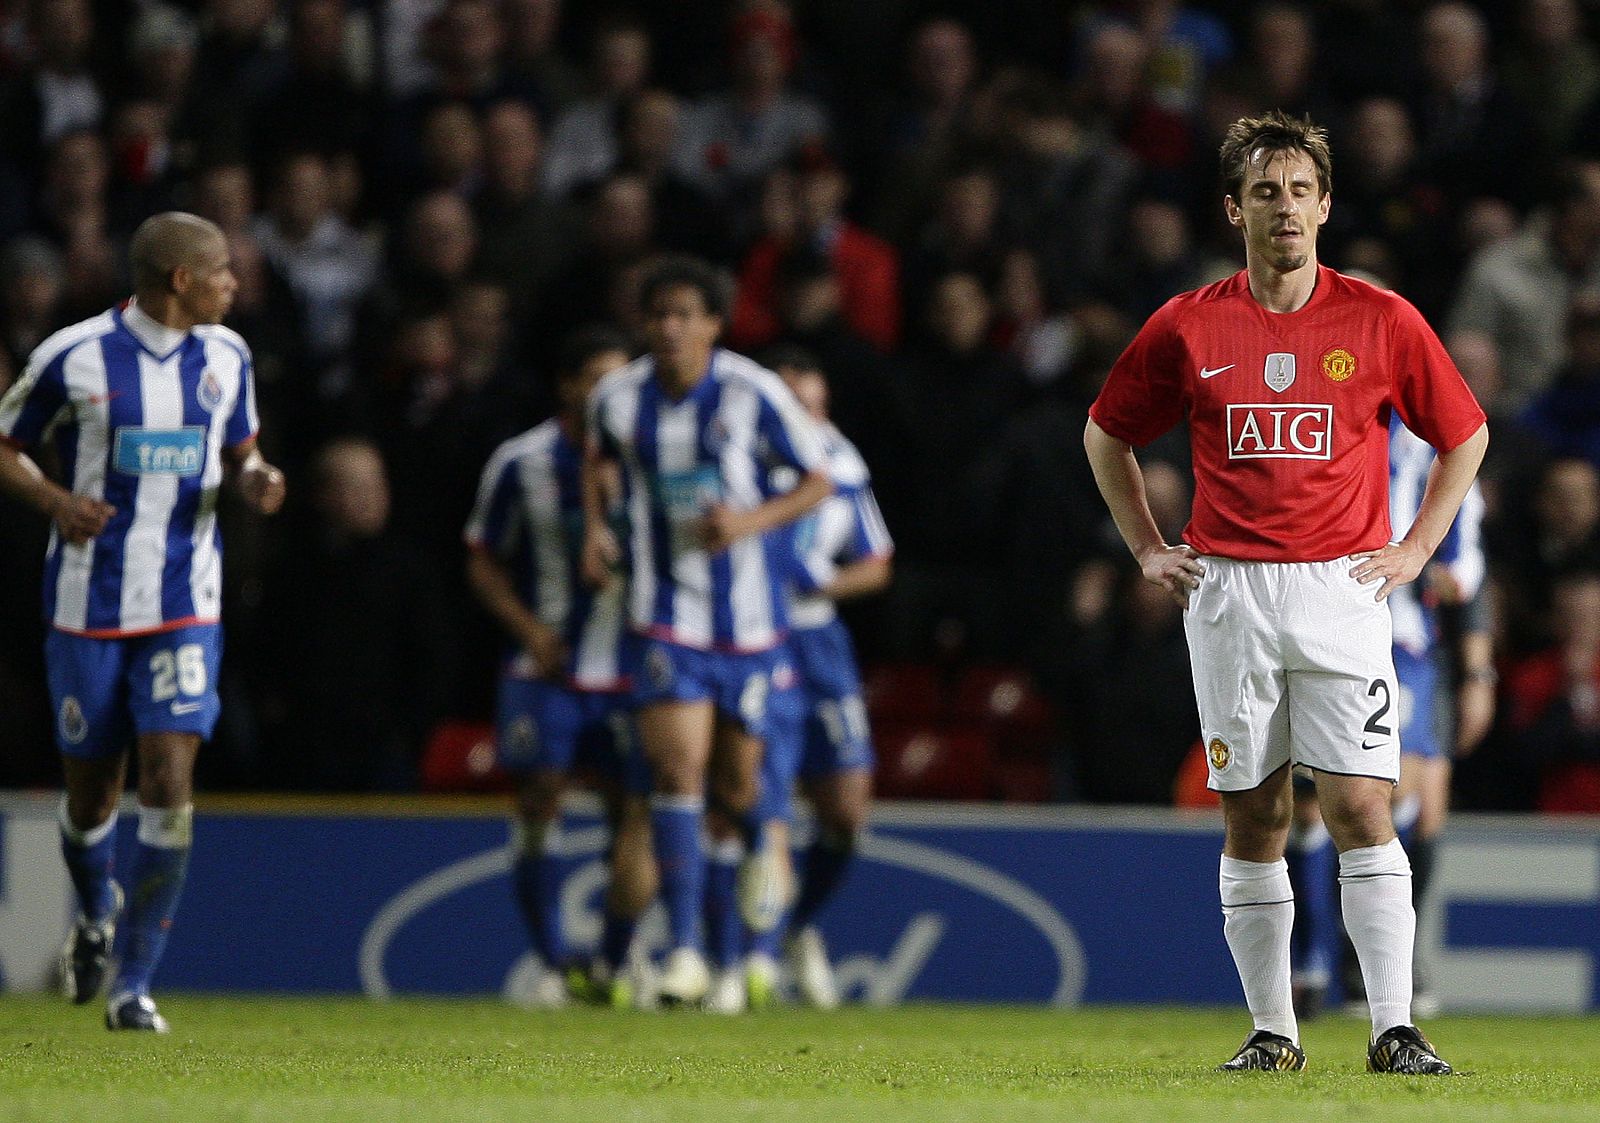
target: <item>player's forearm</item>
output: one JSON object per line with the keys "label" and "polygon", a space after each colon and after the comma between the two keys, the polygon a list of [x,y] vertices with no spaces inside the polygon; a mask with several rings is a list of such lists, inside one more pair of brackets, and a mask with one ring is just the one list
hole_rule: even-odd
{"label": "player's forearm", "polygon": [[47,478],[34,461],[18,449],[0,441],[0,490],[29,504],[48,517],[52,517],[62,502],[69,497],[68,491]]}
{"label": "player's forearm", "polygon": [[1165,544],[1148,505],[1142,474],[1130,444],[1109,435],[1091,419],[1085,429],[1085,449],[1098,488],[1123,539],[1136,559],[1142,561],[1145,553]]}
{"label": "player's forearm", "polygon": [[1428,483],[1414,523],[1404,537],[1404,542],[1420,546],[1430,558],[1448,532],[1483,460],[1488,441],[1486,424],[1454,449],[1439,454],[1429,476]]}
{"label": "player's forearm", "polygon": [[580,472],[580,493],[586,531],[606,525],[605,508],[605,460],[592,448],[585,453]]}
{"label": "player's forearm", "polygon": [[467,570],[469,584],[480,603],[490,615],[505,631],[520,642],[531,632],[543,626],[518,596],[511,574],[497,559],[480,549],[473,549],[468,555]]}
{"label": "player's forearm", "polygon": [[840,568],[832,579],[822,591],[824,595],[836,602],[867,596],[880,591],[888,585],[892,576],[892,561],[890,555],[878,555],[860,559]]}
{"label": "player's forearm", "polygon": [[834,489],[831,479],[823,472],[808,472],[793,490],[760,504],[746,513],[748,532],[752,534],[762,534],[795,521],[830,495]]}

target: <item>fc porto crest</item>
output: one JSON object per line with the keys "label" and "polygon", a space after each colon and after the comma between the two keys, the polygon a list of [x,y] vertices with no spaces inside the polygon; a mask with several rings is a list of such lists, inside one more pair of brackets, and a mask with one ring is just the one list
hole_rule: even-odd
{"label": "fc porto crest", "polygon": [[1271,353],[1266,358],[1264,369],[1264,380],[1267,386],[1275,392],[1281,393],[1294,383],[1296,376],[1296,356],[1292,353]]}
{"label": "fc porto crest", "polygon": [[728,427],[720,416],[713,416],[706,425],[702,435],[703,444],[708,453],[714,456],[719,456],[726,447],[730,438]]}
{"label": "fc porto crest", "polygon": [[508,727],[505,734],[507,754],[513,756],[525,756],[533,752],[538,746],[537,730],[531,717],[524,714],[517,717]]}
{"label": "fc porto crest", "polygon": [[196,397],[199,405],[209,413],[215,412],[222,405],[224,393],[222,383],[214,372],[208,368],[203,371],[196,390]]}
{"label": "fc porto crest", "polygon": [[1357,372],[1357,361],[1355,357],[1349,350],[1342,347],[1335,347],[1324,354],[1321,359],[1321,370],[1332,382],[1341,383],[1347,381]]}
{"label": "fc porto crest", "polygon": [[676,676],[671,658],[664,648],[653,644],[647,652],[645,660],[645,671],[647,679],[653,687],[659,690],[665,690],[671,687]]}
{"label": "fc porto crest", "polygon": [[64,742],[75,745],[82,743],[89,733],[88,724],[79,701],[75,696],[69,695],[63,699],[59,714],[59,733]]}

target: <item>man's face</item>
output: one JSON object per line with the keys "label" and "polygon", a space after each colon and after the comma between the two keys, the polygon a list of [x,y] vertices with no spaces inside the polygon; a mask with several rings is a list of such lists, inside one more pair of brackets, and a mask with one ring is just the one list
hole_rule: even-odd
{"label": "man's face", "polygon": [[195,256],[193,261],[175,271],[174,283],[185,314],[195,323],[219,324],[230,310],[239,285],[232,269],[231,257],[226,241],[220,238]]}
{"label": "man's face", "polygon": [[652,353],[659,363],[688,374],[687,365],[703,361],[709,354],[722,327],[721,318],[710,312],[700,291],[692,285],[670,285],[655,293],[645,313],[645,332]]}
{"label": "man's face", "polygon": [[629,357],[625,352],[618,350],[605,350],[596,353],[583,362],[575,373],[561,383],[558,392],[563,408],[575,412],[580,411],[597,384],[605,375],[627,364]]}
{"label": "man's face", "polygon": [[1247,261],[1262,260],[1281,273],[1297,271],[1315,260],[1315,245],[1319,228],[1327,219],[1331,196],[1320,193],[1315,165],[1309,154],[1297,149],[1288,151],[1257,151],[1248,159],[1240,189],[1241,198],[1226,197],[1225,208],[1230,222],[1244,231]]}

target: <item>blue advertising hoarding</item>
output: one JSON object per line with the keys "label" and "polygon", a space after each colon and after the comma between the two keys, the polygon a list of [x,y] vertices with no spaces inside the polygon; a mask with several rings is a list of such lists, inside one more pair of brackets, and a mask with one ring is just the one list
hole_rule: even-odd
{"label": "blue advertising hoarding", "polygon": [[[1149,811],[889,805],[877,809],[856,870],[820,920],[848,996],[881,1004],[910,999],[1075,1004],[1085,1002],[1237,1003],[1240,991],[1222,937],[1216,882],[1221,823],[1213,817]],[[465,994],[516,993],[528,967],[525,939],[509,893],[505,821],[493,803],[229,803],[202,805],[188,886],[159,981],[171,990]],[[1600,828],[1577,822],[1462,819],[1453,825],[1440,861],[1438,922],[1423,926],[1422,939],[1443,999],[1454,1008],[1581,1010],[1596,1005],[1594,962],[1600,951]],[[8,990],[43,986],[71,906],[56,847],[53,800],[10,797],[0,804],[0,977]],[[604,884],[602,827],[581,811],[561,843],[571,865],[563,887],[569,938],[580,949],[598,942]],[[645,947],[657,951],[665,936],[659,914],[640,928]]]}

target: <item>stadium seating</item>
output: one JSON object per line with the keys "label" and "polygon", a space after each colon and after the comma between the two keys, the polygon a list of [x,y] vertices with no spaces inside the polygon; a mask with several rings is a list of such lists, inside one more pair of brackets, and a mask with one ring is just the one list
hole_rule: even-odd
{"label": "stadium seating", "polygon": [[1040,803],[1051,798],[1050,748],[1055,735],[1054,713],[1024,671],[1006,667],[983,666],[946,671],[929,664],[886,664],[867,668],[864,678],[865,700],[879,750],[878,794],[887,797],[934,799],[992,799]]}
{"label": "stadium seating", "polygon": [[495,756],[493,727],[487,723],[452,722],[440,725],[429,739],[424,751],[421,770],[423,791],[436,793],[458,792],[492,792],[509,791],[513,786],[512,778],[499,767]]}

